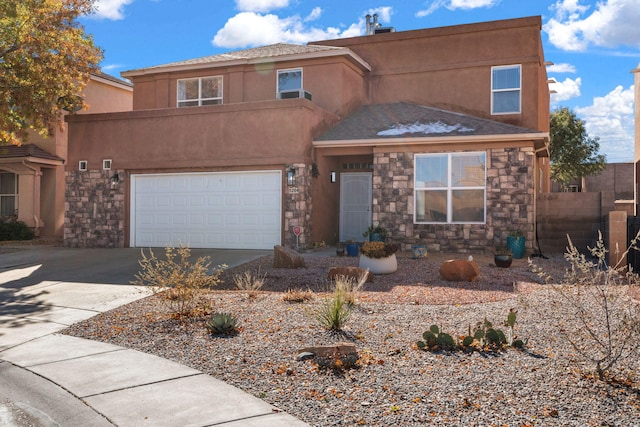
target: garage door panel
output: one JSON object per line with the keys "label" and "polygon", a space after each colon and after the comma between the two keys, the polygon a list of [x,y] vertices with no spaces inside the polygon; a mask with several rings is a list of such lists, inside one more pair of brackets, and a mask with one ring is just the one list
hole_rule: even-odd
{"label": "garage door panel", "polygon": [[141,175],[132,175],[132,191],[131,238],[132,246],[144,246],[163,247],[168,245],[187,244],[192,247],[270,249],[281,241],[281,173],[277,171]]}

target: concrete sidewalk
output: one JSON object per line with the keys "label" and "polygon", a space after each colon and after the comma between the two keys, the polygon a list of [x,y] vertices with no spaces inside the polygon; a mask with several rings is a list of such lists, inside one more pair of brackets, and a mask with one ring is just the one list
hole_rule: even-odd
{"label": "concrete sidewalk", "polygon": [[[0,426],[132,426],[307,426],[307,424],[240,390],[194,369],[151,355],[108,344],[62,335],[55,333],[74,323],[148,295],[149,290],[123,284],[95,283],[96,277],[118,269],[118,280],[133,276],[137,270],[138,250],[118,250],[75,250],[62,248],[30,248],[17,252],[0,255],[0,385]],[[210,251],[213,262],[235,266],[268,253],[261,251]],[[78,280],[57,281],[56,277]],[[81,256],[86,262],[77,262]]]}

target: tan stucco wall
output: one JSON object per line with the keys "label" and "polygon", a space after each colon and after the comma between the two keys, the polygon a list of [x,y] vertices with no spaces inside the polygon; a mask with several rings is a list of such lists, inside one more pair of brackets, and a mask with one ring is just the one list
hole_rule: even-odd
{"label": "tan stucco wall", "polygon": [[[50,237],[63,237],[63,232],[65,203],[64,205],[65,185],[64,167],[42,168],[39,205],[39,217],[44,224],[39,235]],[[98,76],[93,76],[83,91],[85,101],[87,108],[76,113],[77,115],[118,111],[131,111],[133,104],[133,89],[124,84],[113,82]],[[65,122],[62,126],[54,128],[54,132],[49,137],[44,138],[36,134],[32,135],[28,142],[33,143],[46,151],[63,159],[68,163],[67,158],[68,136],[67,126]],[[21,188],[22,192],[20,198],[33,199],[33,188]]]}
{"label": "tan stucco wall", "polygon": [[[373,70],[370,75],[370,100],[373,104],[406,101],[456,111],[541,131],[548,131],[548,95],[547,77],[540,36],[541,21],[539,17],[439,28],[378,34],[370,36],[315,42],[310,44],[339,46],[349,48],[371,65]],[[522,114],[491,115],[491,66],[522,64]]]}
{"label": "tan stucco wall", "polygon": [[363,84],[363,71],[345,57],[333,57],[274,63],[243,65],[231,68],[221,67],[132,77],[135,85],[134,100],[134,109],[139,110],[159,108],[175,108],[177,104],[177,79],[211,76],[223,76],[223,104],[246,102],[267,101],[276,99],[277,70],[296,68],[303,68],[303,88],[312,94],[314,104],[332,113],[343,115],[366,100],[365,88]]}

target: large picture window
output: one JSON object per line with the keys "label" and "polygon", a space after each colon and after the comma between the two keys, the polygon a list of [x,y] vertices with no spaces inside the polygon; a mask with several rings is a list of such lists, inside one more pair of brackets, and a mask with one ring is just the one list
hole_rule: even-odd
{"label": "large picture window", "polygon": [[13,173],[0,172],[0,216],[11,216],[17,214],[17,203],[18,193],[17,195],[18,182],[17,175]]}
{"label": "large picture window", "polygon": [[223,80],[222,76],[209,77],[186,79],[178,80],[177,85],[178,92],[177,101],[177,107],[183,107],[200,106],[209,105],[222,104],[223,100]]}
{"label": "large picture window", "polygon": [[486,152],[465,152],[458,153],[416,154],[414,162],[415,173],[414,177],[414,223],[484,223],[486,218]]}
{"label": "large picture window", "polygon": [[521,65],[512,65],[510,66],[502,66],[492,67],[492,97],[491,102],[492,114],[517,114],[521,112]]}

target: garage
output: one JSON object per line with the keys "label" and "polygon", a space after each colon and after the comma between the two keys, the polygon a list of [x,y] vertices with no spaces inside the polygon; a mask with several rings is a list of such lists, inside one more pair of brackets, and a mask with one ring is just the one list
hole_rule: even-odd
{"label": "garage", "polygon": [[281,245],[281,228],[282,180],[280,171],[246,171],[238,172],[152,174],[135,174],[131,176],[131,223],[130,243],[131,247],[163,247],[181,244],[194,248],[255,249],[272,249],[274,245]]}

